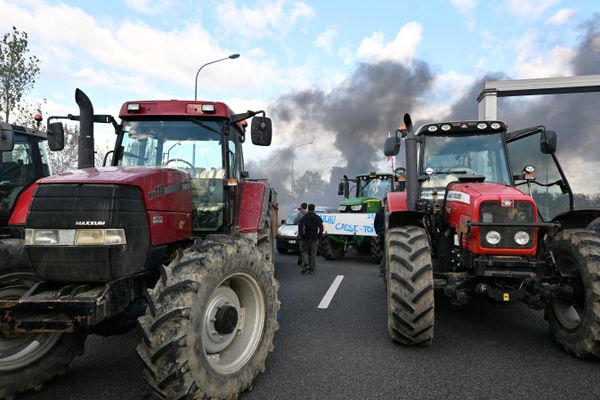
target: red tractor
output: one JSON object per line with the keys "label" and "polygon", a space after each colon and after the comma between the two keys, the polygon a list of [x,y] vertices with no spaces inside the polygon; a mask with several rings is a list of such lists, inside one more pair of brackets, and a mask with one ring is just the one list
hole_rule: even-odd
{"label": "red tractor", "polygon": [[247,119],[253,117],[251,135],[254,145],[271,144],[271,122],[262,111],[236,114],[224,103],[207,101],[129,101],[121,107],[119,124],[110,116],[93,114],[92,104],[82,91],[75,92],[81,115],[67,117],[80,121],[79,163],[93,163],[93,122],[113,122],[117,136],[110,167],[81,169],[38,180],[34,188],[21,197],[17,206],[29,211],[14,222],[25,227],[25,250],[35,275],[42,280],[20,297],[0,300],[0,399],[28,389],[38,389],[55,375],[64,374],[74,356],[82,353],[84,341],[89,334],[111,335],[126,332],[138,322],[143,339],[137,350],[145,367],[144,378],[160,397],[169,399],[192,398],[233,398],[249,387],[258,373],[264,370],[268,352],[272,351],[279,304],[272,255],[277,206],[275,193],[264,180],[250,180],[243,164],[242,150]]}
{"label": "red tractor", "polygon": [[434,337],[434,289],[448,297],[453,304],[461,305],[478,295],[500,302],[522,301],[533,309],[544,310],[553,337],[568,351],[579,357],[600,356],[600,210],[573,210],[573,196],[568,182],[555,156],[556,134],[541,126],[508,133],[503,122],[497,121],[442,122],[426,124],[415,134],[408,113],[404,118],[408,130],[406,134],[386,139],[385,155],[397,155],[403,141],[406,149],[407,191],[388,193],[386,209],[386,279],[388,303],[388,331],[394,341],[408,345],[429,345]]}

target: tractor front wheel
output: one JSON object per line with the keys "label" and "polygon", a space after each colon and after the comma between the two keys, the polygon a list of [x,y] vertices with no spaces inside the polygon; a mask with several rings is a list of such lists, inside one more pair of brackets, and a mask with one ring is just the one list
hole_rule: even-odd
{"label": "tractor front wheel", "polygon": [[250,386],[259,372],[264,372],[267,354],[273,350],[273,336],[278,327],[277,316],[279,305],[277,294],[278,284],[274,277],[274,266],[250,240],[242,239],[209,237],[206,241],[197,244],[168,266],[161,267],[161,278],[154,289],[149,289],[147,297],[148,307],[146,314],[138,320],[142,329],[143,341],[136,350],[145,365],[144,378],[161,397],[171,399],[235,398]]}
{"label": "tractor front wheel", "polygon": [[345,248],[344,243],[340,243],[331,239],[326,236],[321,238],[319,245],[319,249],[324,258],[328,260],[335,260],[343,258],[345,254]]}
{"label": "tractor front wheel", "polygon": [[423,228],[415,226],[403,226],[389,229],[385,238],[387,249],[386,257],[387,268],[388,332],[393,341],[406,345],[431,345],[434,333],[434,286],[430,247],[426,233]]}
{"label": "tractor front wheel", "polygon": [[[0,327],[0,399],[11,398],[21,392],[32,390],[39,391],[47,381],[58,375],[65,375],[68,366],[74,357],[83,353],[83,348],[86,335],[82,333],[15,333],[5,327]],[[3,263],[0,267],[0,300],[16,300],[22,297],[38,280],[28,268],[22,268],[6,267]]]}
{"label": "tractor front wheel", "polygon": [[567,301],[560,299],[554,299],[546,308],[549,325],[552,336],[569,352],[581,358],[588,358],[592,356],[600,357],[600,235],[591,230],[579,229],[563,230],[558,233],[551,247],[558,272],[565,277],[569,277],[573,281],[575,297],[574,301]]}
{"label": "tractor front wheel", "polygon": [[381,245],[381,240],[379,236],[374,236],[376,237],[373,237],[369,240],[370,244],[370,252],[371,256],[375,261],[380,262],[380,261],[383,256],[383,251]]}

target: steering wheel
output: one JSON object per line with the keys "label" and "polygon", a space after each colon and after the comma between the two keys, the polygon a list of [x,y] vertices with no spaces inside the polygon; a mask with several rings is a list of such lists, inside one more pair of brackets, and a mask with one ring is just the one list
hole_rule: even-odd
{"label": "steering wheel", "polygon": [[181,162],[188,165],[191,169],[191,175],[194,176],[195,176],[195,167],[189,162],[183,159],[173,158],[175,159],[170,159],[165,162],[165,165],[167,165],[172,162]]}
{"label": "steering wheel", "polygon": [[130,152],[125,151],[122,153],[122,157],[127,156],[127,157],[131,157],[135,158],[139,160],[145,160],[145,158],[140,156],[140,155]]}

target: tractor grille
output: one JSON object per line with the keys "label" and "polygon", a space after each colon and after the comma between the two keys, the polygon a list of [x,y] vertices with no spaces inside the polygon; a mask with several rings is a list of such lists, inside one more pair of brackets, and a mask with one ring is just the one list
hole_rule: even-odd
{"label": "tractor grille", "polygon": [[40,184],[37,189],[31,204],[26,228],[44,229],[121,228],[125,229],[127,244],[115,246],[92,245],[88,246],[27,246],[27,252],[31,263],[37,275],[49,281],[106,281],[127,276],[144,270],[149,247],[149,231],[146,211],[141,192],[138,188],[124,185],[96,184]]}
{"label": "tractor grille", "polygon": [[[503,226],[482,226],[480,229],[480,242],[482,247],[487,248],[515,248],[524,249],[533,247],[534,241],[535,228],[514,226],[509,227]],[[496,223],[500,224],[505,223],[520,223],[527,224],[535,222],[535,213],[533,203],[526,201],[515,201],[513,207],[503,207],[499,201],[488,201],[481,204],[479,216],[479,222],[486,223]],[[521,246],[514,240],[515,234],[520,231],[525,231],[529,236],[529,241]],[[501,236],[500,242],[496,244],[491,244],[486,239],[486,235],[491,231],[497,231]]]}

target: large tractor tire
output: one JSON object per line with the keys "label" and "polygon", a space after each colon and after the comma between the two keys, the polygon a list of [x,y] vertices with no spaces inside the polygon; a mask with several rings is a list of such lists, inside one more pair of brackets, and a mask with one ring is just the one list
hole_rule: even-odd
{"label": "large tractor tire", "polygon": [[375,261],[379,262],[383,256],[383,251],[381,245],[380,237],[378,236],[374,236],[376,237],[371,237],[369,241],[370,243],[370,252],[371,256]]}
{"label": "large tractor tire", "polygon": [[145,365],[144,378],[159,396],[166,399],[233,399],[250,387],[255,377],[264,370],[267,356],[273,349],[273,336],[278,327],[277,316],[280,304],[277,295],[279,285],[274,277],[274,267],[272,261],[267,261],[259,249],[249,240],[243,239],[208,237],[206,241],[197,243],[192,250],[187,250],[168,266],[161,267],[161,277],[154,288],[147,291],[148,310],[139,320],[144,340],[137,348],[138,354]]}
{"label": "large tractor tire", "polygon": [[[82,333],[57,334],[41,333],[16,333],[0,328],[0,399],[12,399],[16,394],[30,390],[39,391],[46,382],[58,375],[64,375],[70,363],[75,356],[83,353],[84,343],[86,335]],[[17,268],[0,264],[0,300],[19,299],[38,281],[29,268]]]}
{"label": "large tractor tire", "polygon": [[581,358],[600,357],[600,235],[591,230],[579,229],[560,231],[555,238],[551,247],[552,254],[556,262],[556,267],[561,274],[575,276],[580,282],[580,295],[575,304],[558,299],[553,300],[546,308],[551,334],[567,351]]}
{"label": "large tractor tire", "polygon": [[423,228],[415,226],[404,226],[389,229],[386,236],[387,256],[387,277],[388,317],[388,332],[393,341],[406,345],[430,345],[434,335],[434,286],[431,253],[427,236]]}
{"label": "large tractor tire", "polygon": [[328,260],[337,260],[343,258],[345,255],[345,247],[343,243],[339,243],[331,239],[326,236],[321,238],[319,245],[319,249],[323,257]]}

